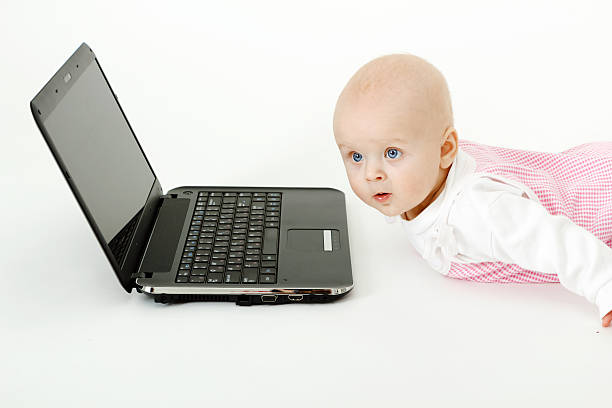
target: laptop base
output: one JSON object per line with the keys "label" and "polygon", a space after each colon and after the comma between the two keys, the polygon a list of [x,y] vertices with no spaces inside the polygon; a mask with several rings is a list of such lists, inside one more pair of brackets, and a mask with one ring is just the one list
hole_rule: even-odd
{"label": "laptop base", "polygon": [[211,301],[216,302],[234,302],[240,306],[245,306],[267,304],[307,303],[329,303],[345,296],[348,292],[336,295],[321,294],[317,295],[282,294],[276,295],[272,294],[258,295],[225,295],[203,294],[152,294],[146,293],[150,296],[153,296],[156,303],[171,304],[191,302]]}

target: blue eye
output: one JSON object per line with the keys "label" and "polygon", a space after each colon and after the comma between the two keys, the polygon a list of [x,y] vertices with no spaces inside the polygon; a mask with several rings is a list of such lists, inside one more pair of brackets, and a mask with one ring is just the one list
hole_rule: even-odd
{"label": "blue eye", "polygon": [[[401,156],[401,152],[394,148],[390,148],[392,149],[387,150],[388,156],[389,158],[394,159]],[[361,161],[363,157],[360,153],[354,152],[352,154],[352,158],[355,162],[359,162]]]}
{"label": "blue eye", "polygon": [[[398,154],[402,154],[396,149],[393,148],[388,150],[389,158],[394,159],[396,158]],[[390,153],[392,152],[396,152],[394,154]]]}

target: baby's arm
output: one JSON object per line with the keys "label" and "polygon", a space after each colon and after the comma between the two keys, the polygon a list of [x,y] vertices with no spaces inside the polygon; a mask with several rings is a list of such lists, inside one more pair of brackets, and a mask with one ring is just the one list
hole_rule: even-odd
{"label": "baby's arm", "polygon": [[491,234],[491,252],[494,257],[504,262],[517,264],[523,268],[557,275],[561,283],[569,290],[583,296],[598,306],[602,325],[607,327],[612,319],[612,249],[590,232],[576,224],[566,217],[559,215],[552,215],[539,203],[511,193],[502,193],[488,205],[487,218],[490,224]]}

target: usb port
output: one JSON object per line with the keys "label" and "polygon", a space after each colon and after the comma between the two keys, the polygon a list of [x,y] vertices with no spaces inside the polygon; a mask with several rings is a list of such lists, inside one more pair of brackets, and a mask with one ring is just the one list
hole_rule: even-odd
{"label": "usb port", "polygon": [[303,299],[303,295],[299,294],[297,295],[288,295],[289,300],[292,301],[298,302],[302,300]]}
{"label": "usb port", "polygon": [[276,301],[277,297],[276,295],[261,295],[261,298],[262,302],[270,303],[274,303]]}

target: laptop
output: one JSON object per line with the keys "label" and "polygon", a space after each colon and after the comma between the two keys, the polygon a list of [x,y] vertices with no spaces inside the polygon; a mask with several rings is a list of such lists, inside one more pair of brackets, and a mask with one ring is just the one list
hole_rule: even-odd
{"label": "laptop", "polygon": [[84,42],[51,78],[30,103],[32,114],[59,167],[124,289],[129,293],[134,289],[153,297],[156,302],[169,303],[192,301],[230,301],[240,305],[330,302],[346,295],[353,287],[344,192],[331,188],[201,186],[182,186],[164,192],[111,87],[94,52]]}

